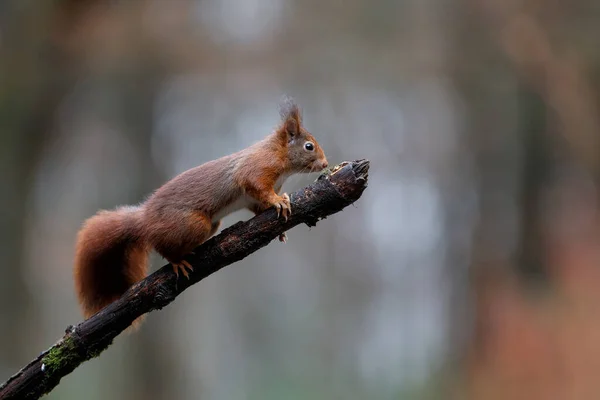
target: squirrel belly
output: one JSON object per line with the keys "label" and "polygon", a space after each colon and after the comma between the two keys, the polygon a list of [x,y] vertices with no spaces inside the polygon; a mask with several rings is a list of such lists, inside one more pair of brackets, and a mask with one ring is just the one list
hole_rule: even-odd
{"label": "squirrel belly", "polygon": [[111,211],[101,211],[87,220],[78,234],[75,260],[74,277],[77,295],[85,317],[89,317],[118,298],[132,285],[146,276],[148,265],[148,256],[150,248],[143,238],[141,219],[143,210],[138,207],[121,207]]}
{"label": "squirrel belly", "polygon": [[218,223],[222,219],[227,216],[237,211],[244,209],[249,209],[256,205],[256,201],[250,197],[244,194],[241,195],[235,199],[229,204],[214,214],[210,220],[214,223]]}

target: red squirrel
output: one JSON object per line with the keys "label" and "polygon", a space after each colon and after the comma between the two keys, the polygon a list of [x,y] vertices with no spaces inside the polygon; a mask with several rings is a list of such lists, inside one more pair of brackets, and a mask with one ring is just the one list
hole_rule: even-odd
{"label": "red squirrel", "polygon": [[[218,230],[222,218],[235,211],[246,208],[257,214],[273,206],[279,215],[286,219],[291,213],[290,198],[286,193],[278,194],[286,178],[295,173],[314,172],[327,168],[328,162],[322,149],[313,136],[303,127],[299,108],[290,98],[280,104],[282,123],[275,131],[262,140],[243,150],[185,171],[163,185],[138,206],[123,206],[110,211],[103,210],[84,222],[77,238],[74,272],[76,290],[83,313],[87,318],[118,298],[131,286],[147,275],[149,251],[154,249],[171,264],[176,275],[180,272],[187,277],[191,265],[183,258],[197,246],[209,239]],[[286,237],[284,233],[279,239],[285,243]]]}

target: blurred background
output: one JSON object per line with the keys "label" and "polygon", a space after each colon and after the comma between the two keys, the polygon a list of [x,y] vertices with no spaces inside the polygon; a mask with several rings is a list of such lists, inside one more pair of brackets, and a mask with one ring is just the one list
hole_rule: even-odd
{"label": "blurred background", "polygon": [[[138,334],[119,337],[107,351],[66,377],[47,399],[204,399],[208,400],[301,399],[600,399],[600,230],[598,184],[600,177],[600,3],[592,0],[401,0],[135,0],[3,0],[0,4],[0,306],[0,382],[4,380],[61,337],[66,326],[81,321],[72,283],[73,241],[82,221],[100,209],[138,202],[167,179],[191,167],[244,148],[271,132],[279,122],[277,102],[284,93],[294,96],[303,109],[305,124],[325,149],[331,164],[359,158],[372,159],[369,187],[357,204],[309,229],[302,225],[290,231],[288,245],[275,243],[197,284],[164,310],[152,313]],[[292,178],[283,189],[291,191],[312,182],[314,175]],[[225,226],[251,216],[247,211],[227,217]],[[155,256],[153,270],[165,263]]]}

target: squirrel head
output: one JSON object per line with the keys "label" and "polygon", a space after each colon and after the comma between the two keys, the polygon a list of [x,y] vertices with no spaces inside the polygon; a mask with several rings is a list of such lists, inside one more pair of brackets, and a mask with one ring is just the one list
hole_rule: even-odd
{"label": "squirrel head", "polygon": [[285,139],[287,146],[287,152],[289,167],[295,173],[320,171],[328,167],[328,162],[322,149],[312,134],[305,129],[302,125],[301,114],[298,106],[291,98],[285,97],[280,105],[280,113],[283,123],[277,133]]}

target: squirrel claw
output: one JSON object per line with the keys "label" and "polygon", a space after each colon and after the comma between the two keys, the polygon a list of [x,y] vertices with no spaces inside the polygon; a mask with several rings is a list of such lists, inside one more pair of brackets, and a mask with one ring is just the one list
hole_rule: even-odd
{"label": "squirrel claw", "polygon": [[184,260],[180,263],[182,264],[188,269],[191,271],[195,270],[193,268],[193,267],[188,261]]}
{"label": "squirrel claw", "polygon": [[189,274],[187,270],[188,269],[193,272],[193,267],[185,260],[184,260],[178,263],[173,262],[171,263],[173,267],[174,273],[175,273],[177,278],[179,278],[179,271],[181,271],[184,276],[189,280]]}
{"label": "squirrel claw", "polygon": [[279,241],[283,243],[287,243],[287,236],[285,232],[281,234],[278,237]]}
{"label": "squirrel claw", "polygon": [[281,196],[281,200],[274,204],[277,211],[277,217],[283,216],[286,223],[288,219],[291,214],[291,207],[289,195],[285,193]]}

